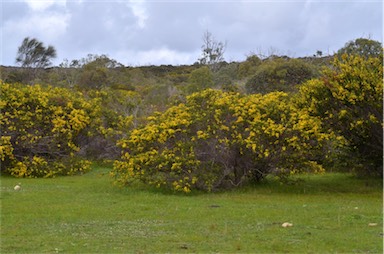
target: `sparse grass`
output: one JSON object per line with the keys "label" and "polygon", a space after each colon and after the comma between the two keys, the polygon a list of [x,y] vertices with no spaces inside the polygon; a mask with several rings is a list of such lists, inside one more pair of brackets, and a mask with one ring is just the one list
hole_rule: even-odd
{"label": "sparse grass", "polygon": [[[328,174],[321,176],[304,176],[304,181],[296,185],[282,185],[271,179],[259,185],[229,192],[187,195],[168,193],[140,187],[121,188],[111,185],[111,180],[108,176],[109,168],[97,167],[92,172],[82,176],[68,177],[60,177],[52,179],[18,179],[1,176],[1,253],[210,253],[214,252],[225,253],[241,252],[246,253],[330,253],[349,253],[353,252],[368,253],[383,253],[382,194],[382,182],[363,179],[357,179],[345,174]],[[19,181],[22,185],[22,190],[17,193],[12,187]],[[294,227],[286,228],[280,227],[283,222],[292,222]],[[377,226],[368,226],[369,223],[377,223]]]}

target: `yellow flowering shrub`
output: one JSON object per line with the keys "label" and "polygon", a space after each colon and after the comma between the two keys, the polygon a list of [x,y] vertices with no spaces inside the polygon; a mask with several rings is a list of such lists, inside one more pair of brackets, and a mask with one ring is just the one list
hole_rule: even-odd
{"label": "yellow flowering shrub", "polygon": [[12,160],[14,160],[13,147],[11,141],[11,137],[9,136],[1,136],[0,139],[0,155],[1,163],[7,164],[8,163]]}
{"label": "yellow flowering shrub", "polygon": [[287,175],[315,168],[318,172],[320,167],[314,160],[324,144],[329,137],[320,132],[319,123],[317,119],[294,107],[287,94],[280,92],[263,95],[256,94],[247,96],[210,89],[188,96],[185,103],[172,107],[163,113],[158,113],[148,118],[148,124],[133,130],[127,138],[122,139],[117,143],[123,150],[121,159],[116,161],[111,175],[121,184],[127,184],[138,180],[153,186],[170,188],[176,191],[189,192],[194,189],[199,189],[209,191],[226,188],[236,187],[247,181],[259,181],[268,174]]}
{"label": "yellow flowering shrub", "polygon": [[47,177],[57,175],[69,175],[89,171],[89,162],[75,159],[75,155],[79,152],[81,139],[87,136],[90,129],[93,125],[97,124],[100,108],[95,101],[85,100],[83,95],[63,88],[43,87],[36,85],[32,86],[17,84],[0,83],[0,109],[2,113],[0,116],[1,140],[0,146],[1,170],[18,177]]}
{"label": "yellow flowering shrub", "polygon": [[383,176],[383,141],[383,66],[382,57],[366,57],[355,55],[344,55],[335,58],[332,67],[324,70],[321,78],[310,81],[300,88],[300,93],[297,101],[299,106],[306,109],[311,116],[316,117],[321,121],[324,132],[333,132],[337,135],[346,157],[345,161],[349,162],[346,167],[359,169],[366,174]]}

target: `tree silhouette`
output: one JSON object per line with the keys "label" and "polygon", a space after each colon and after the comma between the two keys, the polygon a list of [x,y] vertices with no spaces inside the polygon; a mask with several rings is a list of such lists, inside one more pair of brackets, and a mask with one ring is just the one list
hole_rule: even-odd
{"label": "tree silhouette", "polygon": [[16,64],[21,64],[22,67],[33,68],[46,68],[52,64],[51,59],[56,58],[56,49],[52,46],[44,47],[43,43],[34,38],[30,39],[29,37],[25,37],[21,45],[18,49],[16,60]]}
{"label": "tree silhouette", "polygon": [[200,64],[209,65],[212,71],[217,71],[219,66],[220,62],[224,61],[224,54],[226,47],[226,43],[216,41],[212,34],[208,31],[206,31],[202,37],[203,41],[202,50],[202,55],[199,61]]}

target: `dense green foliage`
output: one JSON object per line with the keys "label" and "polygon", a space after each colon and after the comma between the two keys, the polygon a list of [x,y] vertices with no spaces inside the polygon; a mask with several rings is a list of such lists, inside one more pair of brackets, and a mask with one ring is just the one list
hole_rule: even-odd
{"label": "dense green foliage", "polygon": [[383,50],[382,46],[380,42],[369,39],[363,38],[359,38],[357,39],[349,42],[342,48],[336,53],[340,56],[344,54],[351,55],[358,55],[364,58],[371,58],[369,57],[378,58],[382,58]]}
{"label": "dense green foliage", "polygon": [[188,82],[190,83],[187,87],[187,93],[191,93],[213,87],[213,76],[211,70],[206,66],[204,66],[191,72]]}
{"label": "dense green foliage", "polygon": [[[314,77],[315,73],[313,67],[307,63],[302,60],[296,59],[277,58],[273,58],[265,61],[257,68],[256,72],[252,78],[247,81],[246,85],[246,89],[248,93],[261,93],[265,94],[273,91],[277,91],[292,92],[297,90],[296,86]],[[247,69],[245,67],[244,71]]]}
{"label": "dense green foliage", "polygon": [[257,68],[262,62],[262,61],[257,55],[251,54],[253,55],[248,56],[246,60],[247,61],[242,62],[239,67],[238,74],[239,77],[246,77],[252,75],[256,72]]}
{"label": "dense green foliage", "polygon": [[233,62],[229,63],[222,63],[222,65],[219,70],[213,73],[213,77],[214,87],[218,89],[220,89],[224,91],[230,91],[234,92],[240,90],[240,87],[238,85],[240,81],[239,80],[239,68],[240,64],[236,62]]}

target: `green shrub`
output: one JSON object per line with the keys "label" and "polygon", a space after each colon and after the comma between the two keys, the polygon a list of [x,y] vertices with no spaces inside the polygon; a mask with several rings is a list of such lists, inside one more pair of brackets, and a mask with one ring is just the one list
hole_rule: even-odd
{"label": "green shrub", "polygon": [[251,75],[254,75],[259,65],[262,64],[262,61],[257,55],[253,54],[249,56],[248,55],[247,60],[239,64],[238,72],[238,76],[239,78],[243,78],[247,77]]}
{"label": "green shrub", "polygon": [[98,119],[93,119],[95,124],[91,135],[86,136],[79,140],[79,144],[82,148],[80,154],[84,157],[95,160],[104,160],[102,159],[112,160],[117,159],[120,155],[120,150],[116,145],[117,140],[121,139],[138,121],[142,105],[141,106],[142,100],[137,92],[123,89],[102,88],[101,90],[89,90],[87,95],[95,101],[97,101],[100,112]]}
{"label": "green shrub", "polygon": [[359,56],[367,59],[371,57],[378,58],[382,58],[383,52],[383,48],[381,42],[369,39],[363,38],[358,38],[353,41],[349,41],[349,42],[345,44],[345,46],[337,51],[337,56],[342,56],[343,54],[354,55],[359,55]]}
{"label": "green shrub", "polygon": [[187,88],[186,86],[187,93],[191,93],[203,90],[209,88],[210,88],[214,85],[212,72],[209,68],[208,66],[204,66],[192,71],[189,78]]}
{"label": "green shrub", "polygon": [[238,89],[237,88],[234,84],[237,78],[238,74],[238,68],[239,64],[237,63],[230,63],[220,68],[217,72],[213,73],[213,77],[214,85],[217,88],[221,88],[221,90],[228,91],[235,91]]}
{"label": "green shrub", "polygon": [[312,66],[302,60],[294,59],[276,58],[274,59],[265,60],[262,64],[258,66],[255,73],[253,77],[247,81],[246,86],[245,86],[248,93],[260,93],[264,94],[275,91],[293,92],[296,91],[296,86],[314,77],[314,71]]}

